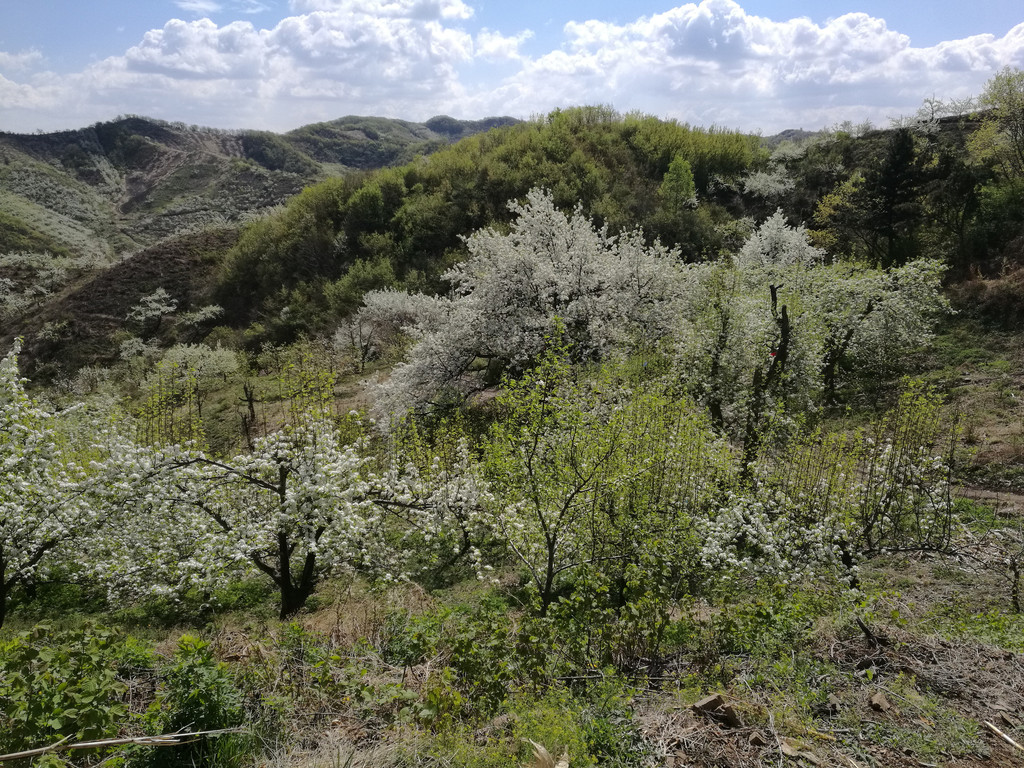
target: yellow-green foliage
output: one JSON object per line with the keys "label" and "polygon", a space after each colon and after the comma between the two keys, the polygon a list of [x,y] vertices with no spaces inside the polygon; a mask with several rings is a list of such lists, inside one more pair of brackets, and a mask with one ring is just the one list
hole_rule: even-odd
{"label": "yellow-green foliage", "polygon": [[[646,116],[622,116],[606,108],[586,107],[557,111],[542,120],[494,129],[471,137],[404,166],[344,180],[332,179],[306,189],[282,210],[250,226],[228,258],[221,279],[224,306],[264,299],[283,287],[338,279],[357,260],[389,259],[398,281],[408,279],[413,270],[437,276],[462,247],[460,237],[486,225],[510,221],[507,201],[521,198],[534,186],[551,189],[556,205],[565,208],[581,204],[585,213],[615,231],[642,225],[665,228],[652,218],[658,210],[656,193],[673,158],[690,164],[698,196],[706,191],[712,177],[735,178],[759,159],[755,137],[717,129],[703,130]],[[700,236],[711,228],[703,225],[690,228]]]}

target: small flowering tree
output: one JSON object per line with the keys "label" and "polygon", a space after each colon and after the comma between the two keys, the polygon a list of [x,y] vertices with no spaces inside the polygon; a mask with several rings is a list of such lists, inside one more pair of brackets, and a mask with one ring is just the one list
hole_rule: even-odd
{"label": "small flowering tree", "polygon": [[26,394],[17,364],[19,346],[17,342],[10,352],[0,360],[0,626],[4,622],[11,593],[21,583],[27,582],[67,557],[70,548],[77,549],[107,521],[103,507],[93,503],[90,494],[96,485],[98,474],[91,465],[93,461],[102,458],[102,450],[98,444],[105,438],[102,429],[96,427],[85,443],[75,440],[72,422],[79,415],[72,411],[60,413],[49,410],[36,403]]}
{"label": "small flowering tree", "polygon": [[859,375],[887,376],[896,371],[907,349],[919,346],[929,340],[935,319],[949,307],[941,292],[942,265],[924,259],[885,271],[848,263],[827,264],[826,254],[809,243],[805,229],[789,226],[779,211],[754,231],[731,264],[689,267],[693,289],[685,296],[689,309],[676,344],[676,368],[685,387],[708,408],[715,426],[744,441],[747,465],[751,467],[765,434],[776,424],[796,414],[810,412],[834,400],[844,378]]}
{"label": "small flowering tree", "polygon": [[[567,215],[556,208],[550,193],[534,188],[523,203],[513,202],[508,205],[518,217],[507,234],[487,228],[466,238],[470,258],[452,268],[444,277],[453,287],[453,296],[441,309],[421,315],[411,329],[415,342],[405,363],[399,365],[378,392],[379,411],[385,416],[460,398],[483,386],[497,383],[505,371],[515,375],[527,369],[544,350],[546,337],[561,323],[575,361],[604,359],[611,350],[655,344],[669,335],[678,323],[677,308],[684,284],[675,253],[658,245],[646,246],[639,231],[616,236],[597,229],[579,208]],[[473,367],[483,368],[483,376],[468,376]],[[380,303],[375,301],[366,306],[371,311]]]}
{"label": "small flowering tree", "polygon": [[174,312],[177,307],[177,301],[170,296],[165,289],[159,288],[151,294],[142,297],[139,303],[129,311],[126,317],[127,321],[138,328],[142,337],[147,338],[154,336],[159,328],[164,316]]}
{"label": "small flowering tree", "polygon": [[137,472],[128,475],[118,492],[123,502],[137,509],[132,519],[113,533],[104,570],[119,577],[118,587],[127,591],[208,589],[256,568],[271,579],[280,593],[282,617],[300,609],[326,571],[356,559],[372,524],[365,499],[367,486],[360,472],[365,460],[354,447],[340,445],[333,430],[314,424],[272,434],[257,441],[253,451],[220,461],[197,450],[174,446],[136,457]]}
{"label": "small flowering tree", "polygon": [[120,505],[131,506],[135,513],[107,537],[108,547],[96,570],[107,574],[114,592],[179,592],[192,588],[208,590],[246,573],[261,573],[271,580],[279,593],[281,618],[299,611],[322,580],[332,574],[361,570],[402,579],[418,544],[451,549],[450,539],[458,534],[463,509],[477,506],[478,485],[460,473],[420,472],[413,466],[390,465],[383,471],[376,471],[366,442],[351,425],[344,429],[330,420],[311,418],[256,440],[251,451],[220,460],[188,445],[126,451],[121,460],[131,468],[111,493]]}

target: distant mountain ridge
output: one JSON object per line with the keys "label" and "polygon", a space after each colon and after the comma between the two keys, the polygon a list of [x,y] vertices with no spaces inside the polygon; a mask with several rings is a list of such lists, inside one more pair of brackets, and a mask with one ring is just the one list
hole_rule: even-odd
{"label": "distant mountain ridge", "polygon": [[172,235],[248,220],[282,203],[312,182],[355,170],[364,171],[407,162],[417,155],[428,154],[452,142],[499,125],[519,122],[507,116],[468,122],[440,115],[422,123],[384,118],[350,116],[307,126],[283,134],[254,130],[226,131],[129,115],[76,130],[34,134],[0,133],[0,253],[15,251],[44,251],[108,261],[153,245]]}
{"label": "distant mountain ridge", "polygon": [[385,118],[349,116],[280,134],[256,130],[227,131],[127,115],[80,129],[50,133],[20,134],[0,132],[0,350],[16,336],[26,337],[26,360],[51,360],[33,373],[46,378],[97,359],[110,362],[117,349],[112,337],[122,325],[128,308],[157,287],[167,288],[187,308],[214,284],[220,255],[236,241],[242,224],[264,216],[315,182],[404,163],[489,128],[519,122],[512,117],[465,121],[439,115],[423,124]]}
{"label": "distant mountain ridge", "polygon": [[431,118],[424,123],[384,118],[349,116],[328,122],[311,124],[282,135],[282,139],[317,162],[367,170],[401,164],[410,160],[417,154],[427,154],[445,145],[491,129],[515,124],[522,121],[509,117],[493,117],[475,121],[459,120],[444,115]]}

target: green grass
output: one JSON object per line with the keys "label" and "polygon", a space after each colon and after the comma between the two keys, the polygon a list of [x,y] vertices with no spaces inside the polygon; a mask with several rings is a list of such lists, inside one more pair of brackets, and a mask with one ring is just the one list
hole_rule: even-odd
{"label": "green grass", "polygon": [[923,621],[924,628],[956,642],[973,641],[996,646],[1012,652],[1024,653],[1024,614],[1013,613],[1006,607],[993,607],[986,610],[979,610],[962,599],[954,597],[954,599],[938,603],[929,610]]}
{"label": "green grass", "polygon": [[852,728],[859,728],[860,732],[871,741],[927,762],[973,755],[987,755],[988,751],[980,737],[982,729],[979,723],[943,703],[935,697],[918,690],[912,677],[901,674],[881,688],[898,713],[875,713],[870,720],[841,720],[842,725]]}

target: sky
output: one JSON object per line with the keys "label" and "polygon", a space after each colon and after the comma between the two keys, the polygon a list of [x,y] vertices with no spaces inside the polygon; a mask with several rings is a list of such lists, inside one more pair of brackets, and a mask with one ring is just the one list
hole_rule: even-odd
{"label": "sky", "polygon": [[957,99],[979,95],[992,75],[1006,66],[1024,69],[1024,5],[1018,0],[702,0],[696,3],[648,0],[181,0],[0,0],[0,130],[14,133],[78,128],[129,113],[205,126],[283,131],[348,115],[374,115],[422,121],[440,113],[467,120],[499,115],[527,118],[574,105],[608,105],[622,112],[636,111],[699,125],[772,133],[788,128],[820,129],[848,120],[886,126],[891,119],[913,114],[926,98]]}

